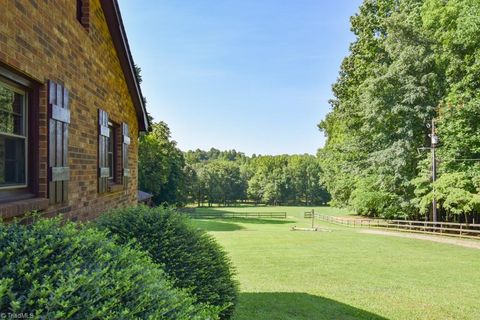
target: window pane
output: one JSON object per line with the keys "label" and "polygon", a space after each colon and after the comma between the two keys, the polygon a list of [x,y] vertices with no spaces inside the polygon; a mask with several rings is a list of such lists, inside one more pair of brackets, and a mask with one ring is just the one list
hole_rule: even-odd
{"label": "window pane", "polygon": [[26,175],[25,152],[25,139],[21,138],[16,138],[0,135],[0,187],[20,185],[26,184]]}
{"label": "window pane", "polygon": [[25,99],[24,95],[18,93],[6,87],[0,83],[0,132],[4,133],[21,135],[25,135],[24,124],[24,107]]}

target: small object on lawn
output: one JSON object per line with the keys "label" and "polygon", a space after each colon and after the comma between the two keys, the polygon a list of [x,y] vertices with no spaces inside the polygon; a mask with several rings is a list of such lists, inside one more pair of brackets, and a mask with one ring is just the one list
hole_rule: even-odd
{"label": "small object on lawn", "polygon": [[331,230],[321,228],[317,227],[311,228],[301,228],[294,226],[292,228],[291,226],[291,231],[314,231],[327,232],[331,232]]}

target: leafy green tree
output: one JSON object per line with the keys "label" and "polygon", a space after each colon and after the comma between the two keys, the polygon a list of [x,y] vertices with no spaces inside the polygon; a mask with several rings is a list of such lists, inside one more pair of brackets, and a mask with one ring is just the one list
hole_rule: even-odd
{"label": "leafy green tree", "polygon": [[[425,125],[435,114],[436,107],[440,104],[445,88],[433,48],[433,44],[423,27],[422,14],[423,0],[385,1],[371,1],[365,0],[358,15],[352,18],[352,29],[358,37],[351,47],[351,54],[344,62],[339,80],[334,87],[336,99],[332,101],[333,111],[319,127],[326,132],[328,139],[326,146],[319,154],[324,170],[332,172],[326,174],[326,184],[330,189],[337,203],[367,210],[364,214],[387,217],[394,216],[402,217],[411,215],[414,211],[411,199],[415,196],[411,182],[417,175],[418,157],[417,148],[424,145],[427,140],[428,129]],[[374,194],[364,188],[369,184],[376,186]],[[362,191],[373,197],[361,196]]]}
{"label": "leafy green tree", "polygon": [[203,177],[207,180],[205,182],[209,204],[214,203],[221,203],[225,206],[235,201],[244,197],[244,183],[242,180],[240,172],[240,168],[238,164],[230,161],[220,160],[216,161],[212,161],[205,165],[205,173]]}
{"label": "leafy green tree", "polygon": [[[478,90],[480,63],[480,3],[476,0],[364,0],[358,14],[351,18],[352,30],[357,37],[350,47],[350,55],[343,61],[338,80],[333,87],[335,98],[331,101],[332,111],[318,126],[327,135],[327,143],[318,153],[324,173],[323,178],[333,197],[332,203],[351,207],[365,215],[389,217],[414,217],[431,216],[428,208],[434,195],[429,170],[429,152],[418,153],[417,148],[430,145],[429,128],[425,125],[436,117],[441,144],[438,148],[439,165],[437,187],[452,195],[438,195],[441,206],[438,211],[445,220],[462,210],[470,210],[465,220],[479,215],[473,203],[476,190],[472,189],[479,171],[478,162],[464,159],[479,159],[480,141],[478,137],[480,107]],[[449,188],[445,189],[444,181],[460,183],[459,190]]]}
{"label": "leafy green tree", "polygon": [[464,221],[468,221],[468,215],[472,212],[478,212],[480,209],[480,196],[478,192],[478,189],[469,176],[463,172],[457,172],[453,173],[443,173],[438,180],[434,182],[428,190],[428,192],[424,192],[417,200],[418,206],[421,211],[426,212],[430,209],[432,201],[435,198],[437,202],[438,209],[446,215],[446,220]]}
{"label": "leafy green tree", "polygon": [[187,161],[195,173],[195,177],[192,181],[194,187],[189,189],[190,194],[189,199],[194,199],[199,206],[206,200],[210,206],[215,203],[226,205],[241,201],[250,200],[257,204],[261,203],[268,204],[325,204],[330,200],[330,196],[323,184],[321,167],[317,158],[311,155],[295,155],[265,156],[247,157],[243,153],[232,150],[223,152],[213,148],[208,152],[200,150],[188,151],[185,154]]}
{"label": "leafy green tree", "polygon": [[184,169],[185,163],[183,154],[176,146],[176,142],[171,140],[169,127],[163,122],[160,122],[151,124],[151,132],[140,137],[139,150],[139,188],[153,194],[153,199],[156,204],[160,204],[164,202],[173,203],[178,203],[184,201],[185,175]]}
{"label": "leafy green tree", "polygon": [[303,201],[305,205],[316,204],[326,204],[330,199],[322,184],[322,175],[323,173],[317,158],[311,155],[294,155],[289,157],[288,162],[288,170],[293,191],[291,195],[293,198],[292,200],[296,203]]}

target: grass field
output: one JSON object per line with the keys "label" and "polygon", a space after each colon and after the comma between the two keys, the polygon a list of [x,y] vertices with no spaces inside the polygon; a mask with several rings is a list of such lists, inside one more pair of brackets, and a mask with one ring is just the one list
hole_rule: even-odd
{"label": "grass field", "polygon": [[[211,232],[229,254],[237,270],[241,291],[239,303],[234,320],[270,319],[480,319],[480,250],[433,242],[379,235],[358,233],[358,230],[320,222],[315,224],[328,229],[332,232],[310,232],[290,231],[291,226],[308,226],[311,220],[303,218],[303,213],[312,208],[291,207],[242,208],[217,209],[231,211],[285,211],[290,218],[274,220],[242,218],[219,220],[193,220],[194,224]],[[334,215],[349,215],[346,211],[333,208],[314,208],[317,212]]]}

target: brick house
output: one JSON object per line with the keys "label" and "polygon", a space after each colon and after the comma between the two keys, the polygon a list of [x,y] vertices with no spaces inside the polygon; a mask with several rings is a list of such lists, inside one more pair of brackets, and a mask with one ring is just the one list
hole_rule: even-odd
{"label": "brick house", "polygon": [[48,215],[63,213],[67,218],[83,220],[91,218],[110,208],[135,204],[137,197],[138,137],[140,132],[148,130],[148,119],[130,52],[117,1],[113,0],[0,0],[0,217],[7,220],[33,210],[41,211]]}

